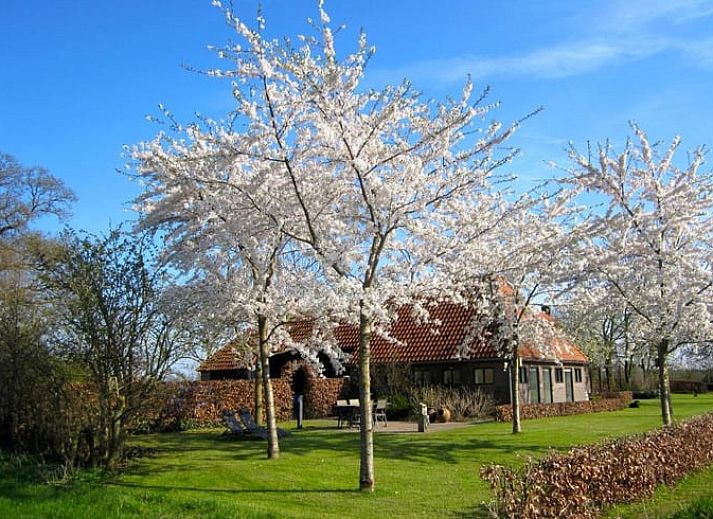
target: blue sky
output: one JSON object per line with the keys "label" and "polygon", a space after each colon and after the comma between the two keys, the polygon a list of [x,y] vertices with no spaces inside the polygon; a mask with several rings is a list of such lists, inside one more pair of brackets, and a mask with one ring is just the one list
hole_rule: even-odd
{"label": "blue sky", "polygon": [[[408,78],[428,98],[457,95],[468,73],[478,87],[491,86],[490,100],[503,102],[493,116],[508,123],[543,105],[544,111],[527,122],[513,143],[524,150],[511,169],[526,180],[554,174],[543,162],[551,160],[566,164],[564,149],[570,139],[579,147],[608,138],[621,145],[628,134],[628,120],[636,120],[653,138],[667,140],[680,133],[684,149],[713,142],[713,0],[546,1],[448,0],[429,2],[417,0],[326,1],[326,6],[334,22],[348,25],[336,42],[343,52],[354,48],[357,30],[363,27],[377,52],[367,73],[369,87]],[[122,146],[151,138],[160,129],[145,119],[161,102],[184,122],[192,120],[194,111],[217,117],[231,109],[228,84],[187,71],[182,65],[205,69],[218,63],[206,46],[223,44],[231,35],[219,11],[206,0],[157,1],[153,0],[92,1],[4,0],[0,24],[0,150],[14,156],[25,165],[43,165],[65,181],[80,196],[69,225],[98,233],[132,216],[128,203],[138,189],[115,171],[123,167]],[[304,20],[317,14],[312,0],[265,0],[263,4],[269,33],[292,36],[309,30]],[[237,12],[252,20],[256,7],[255,1],[233,0]]]}

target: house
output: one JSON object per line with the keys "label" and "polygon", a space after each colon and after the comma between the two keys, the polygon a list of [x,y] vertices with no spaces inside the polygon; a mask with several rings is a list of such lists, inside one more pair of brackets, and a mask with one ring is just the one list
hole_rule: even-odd
{"label": "house", "polygon": [[[492,342],[473,332],[473,324],[477,316],[477,309],[449,302],[443,302],[430,309],[431,319],[428,323],[420,322],[406,306],[399,309],[388,338],[378,334],[372,336],[371,349],[372,366],[391,364],[408,366],[414,385],[438,385],[474,387],[491,394],[497,403],[510,403],[509,365],[498,353]],[[528,319],[538,319],[550,325],[554,331],[549,340],[547,356],[538,346],[526,343],[520,346],[520,394],[522,403],[542,403],[587,400],[589,392],[588,357],[560,331],[548,309],[532,313]],[[250,378],[255,371],[249,355],[240,354],[232,342],[221,349],[198,368],[202,381],[226,378]],[[341,324],[335,332],[335,339],[347,356],[346,363],[347,371],[353,371],[358,364],[358,334],[355,327]],[[288,350],[270,357],[270,369],[272,378],[280,377],[287,365],[299,359],[299,355]],[[291,333],[295,339],[309,336],[309,323],[296,323]],[[319,358],[325,366],[324,377],[340,377],[323,356]]]}

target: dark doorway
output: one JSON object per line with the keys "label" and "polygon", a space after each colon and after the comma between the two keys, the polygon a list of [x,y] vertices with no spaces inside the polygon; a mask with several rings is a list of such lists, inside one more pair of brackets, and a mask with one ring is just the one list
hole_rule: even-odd
{"label": "dark doorway", "polygon": [[295,371],[293,372],[292,379],[292,383],[291,387],[294,395],[304,395],[307,387],[307,375],[306,371],[304,367],[300,367]]}
{"label": "dark doorway", "polygon": [[551,368],[543,368],[542,372],[543,376],[543,403],[550,403],[553,401],[552,394],[552,373]]}
{"label": "dark doorway", "polygon": [[574,397],[573,378],[571,369],[567,369],[564,371],[565,379],[566,401],[570,402],[574,401]]}
{"label": "dark doorway", "polygon": [[530,398],[528,403],[540,403],[539,371],[537,367],[530,367],[529,370],[529,378],[528,376]]}

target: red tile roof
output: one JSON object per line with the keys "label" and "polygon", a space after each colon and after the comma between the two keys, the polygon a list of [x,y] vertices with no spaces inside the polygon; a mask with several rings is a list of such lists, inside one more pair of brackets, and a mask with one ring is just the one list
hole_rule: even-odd
{"label": "red tile roof", "polygon": [[[452,303],[444,302],[430,309],[430,322],[419,322],[412,314],[410,305],[397,310],[397,318],[391,328],[388,338],[376,333],[372,336],[371,349],[371,359],[373,363],[424,363],[449,361],[495,359],[499,357],[493,345],[481,335],[468,336],[473,321],[478,314],[474,308]],[[236,358],[235,348],[230,343],[220,350],[200,366],[199,371],[209,371],[245,368],[245,363]],[[588,357],[557,329],[550,345],[560,361],[587,363]],[[352,355],[348,362],[354,363],[358,362],[358,330],[356,326],[339,325],[335,331],[335,339],[342,350]],[[290,333],[296,342],[306,341],[312,335],[313,324],[307,321],[290,324]],[[526,360],[549,360],[546,356],[532,345],[524,344],[520,348],[522,358]],[[554,319],[549,313],[538,312],[530,318],[547,320],[556,327]]]}
{"label": "red tile roof", "polygon": [[240,341],[233,340],[218,350],[205,361],[201,363],[197,370],[199,372],[238,370],[243,369],[252,369],[255,363],[255,355],[247,355],[247,350],[245,346],[245,340]]}
{"label": "red tile roof", "polygon": [[[548,312],[538,312],[531,318],[545,320],[551,323],[554,328],[554,335],[550,340],[550,346],[556,356],[560,361],[571,362],[588,362],[588,357],[560,330],[554,317]],[[520,347],[521,352],[520,357],[526,359],[539,359],[544,358],[544,355],[532,345],[525,344]]]}

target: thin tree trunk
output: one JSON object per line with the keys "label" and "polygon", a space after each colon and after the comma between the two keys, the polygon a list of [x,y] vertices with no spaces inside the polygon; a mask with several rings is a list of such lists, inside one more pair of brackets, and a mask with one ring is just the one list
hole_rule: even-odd
{"label": "thin tree trunk", "polygon": [[605,361],[605,369],[606,383],[607,391],[610,392],[611,390],[611,381],[610,364],[610,360],[606,360],[608,361]]}
{"label": "thin tree trunk", "polygon": [[255,366],[254,394],[255,420],[258,425],[264,424],[264,401],[263,378],[263,368],[261,359],[261,355],[258,351],[258,359]]}
{"label": "thin tree trunk", "polygon": [[267,335],[267,322],[265,317],[258,317],[259,347],[259,361],[262,366],[262,378],[265,402],[266,418],[268,436],[267,459],[275,459],[279,458],[280,452],[279,440],[277,432],[276,415],[275,410],[273,390],[270,376],[269,363],[269,356]]}
{"label": "thin tree trunk", "polygon": [[359,363],[360,427],[360,490],[373,492],[375,487],[374,458],[371,393],[370,366],[370,345],[372,333],[372,323],[362,310],[360,314],[359,331]]}
{"label": "thin tree trunk", "polygon": [[515,339],[512,355],[512,367],[510,375],[510,379],[512,398],[512,430],[513,434],[518,434],[521,432],[520,409],[519,380],[520,363],[519,354],[519,348],[517,343],[517,339]]}
{"label": "thin tree trunk", "polygon": [[670,384],[668,368],[666,361],[668,347],[668,343],[666,340],[662,340],[658,348],[658,355],[659,389],[663,425],[668,426],[672,424],[672,414],[670,394]]}

